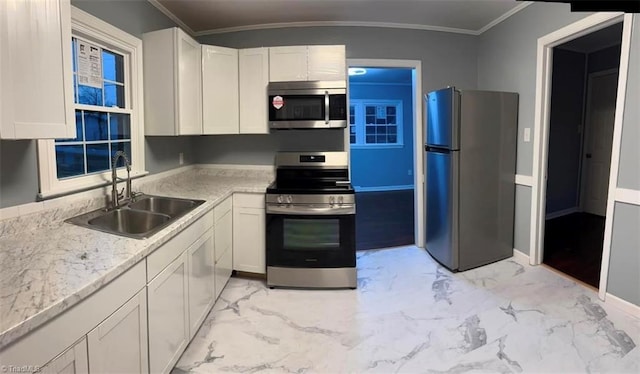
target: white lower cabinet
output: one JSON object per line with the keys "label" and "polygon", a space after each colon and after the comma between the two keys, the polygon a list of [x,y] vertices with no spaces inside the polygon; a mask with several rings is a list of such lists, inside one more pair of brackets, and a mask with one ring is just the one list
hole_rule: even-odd
{"label": "white lower cabinet", "polygon": [[[38,372],[46,374],[84,374],[89,372],[88,363],[87,344],[87,340],[84,336],[83,338],[67,350],[42,367]],[[3,371],[7,371],[9,369],[3,366]]]}
{"label": "white lower cabinet", "polygon": [[147,291],[146,287],[95,328],[87,334],[89,357],[89,369],[91,373],[148,373],[147,309]]}
{"label": "white lower cabinet", "polygon": [[265,274],[266,270],[265,259],[266,255],[265,236],[265,215],[264,194],[248,194],[234,193],[233,226],[233,270],[248,272],[259,274]]}
{"label": "white lower cabinet", "polygon": [[166,373],[170,372],[189,342],[189,314],[187,268],[187,253],[184,252],[148,284],[149,363],[149,369],[151,373]]}
{"label": "white lower cabinet", "polygon": [[226,284],[232,273],[233,243],[233,198],[231,196],[214,208],[215,246],[215,299],[219,296]]}
{"label": "white lower cabinet", "polygon": [[194,338],[193,337],[208,314],[214,303],[215,299],[214,256],[214,231],[211,229],[187,249],[188,263],[189,308],[190,334],[190,338]]}

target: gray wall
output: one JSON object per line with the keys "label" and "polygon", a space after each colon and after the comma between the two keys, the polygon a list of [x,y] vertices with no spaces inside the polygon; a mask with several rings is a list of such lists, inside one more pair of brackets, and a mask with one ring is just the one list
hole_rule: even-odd
{"label": "gray wall", "polygon": [[579,202],[580,168],[582,137],[580,129],[583,122],[583,109],[585,81],[586,56],[581,53],[555,48],[553,54],[553,64],[550,120],[546,212],[548,214],[576,207]]}
{"label": "gray wall", "polygon": [[[400,59],[422,60],[422,83],[424,92],[450,85],[454,85],[463,88],[476,88],[477,83],[476,64],[476,37],[472,36],[438,32],[364,27],[304,27],[247,31],[199,37],[201,43],[238,48],[269,46],[329,44],[345,44],[347,58]],[[315,132],[299,132],[284,135],[280,133],[262,136],[208,137],[195,141],[198,152],[198,162],[242,163],[250,159],[269,163],[278,149],[303,150],[307,147],[318,149],[335,148],[336,144],[344,142],[342,131],[333,133],[333,137],[326,134],[316,140]]]}
{"label": "gray wall", "polygon": [[532,191],[531,187],[519,185],[516,185],[515,203],[514,232],[514,248],[522,252],[527,255],[530,255],[530,236],[531,214],[531,201]]}
{"label": "gray wall", "polygon": [[[545,35],[583,18],[592,13],[571,13],[569,4],[545,3],[534,3],[481,35],[478,41],[478,88],[490,90],[511,91],[519,93],[519,122],[517,152],[517,174],[532,175],[533,155],[533,137],[535,94],[537,39]],[[531,128],[531,142],[525,143],[523,139],[524,128]]]}
{"label": "gray wall", "polygon": [[640,305],[640,229],[640,206],[622,203],[616,203],[615,208],[612,238],[610,263],[608,277],[608,292],[636,305]]}
{"label": "gray wall", "polygon": [[[36,201],[36,196],[38,192],[38,179],[36,141],[9,141],[1,140],[0,145],[0,208],[22,204]],[[141,33],[176,26],[171,20],[146,1],[126,1],[72,0],[71,4],[137,37],[141,37]],[[184,152],[185,165],[195,160],[195,152],[191,143],[191,137],[185,138],[146,138],[145,147],[146,169],[152,173],[158,172],[178,167],[178,153]]]}

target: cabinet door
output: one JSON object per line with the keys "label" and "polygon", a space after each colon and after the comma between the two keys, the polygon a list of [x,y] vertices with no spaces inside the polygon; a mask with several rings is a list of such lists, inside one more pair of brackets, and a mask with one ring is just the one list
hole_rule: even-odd
{"label": "cabinet door", "polygon": [[50,374],[85,374],[89,372],[88,363],[87,338],[83,337],[83,338],[63,353],[55,358],[40,369],[37,373]]}
{"label": "cabinet door", "polygon": [[227,250],[231,250],[233,243],[233,214],[231,210],[230,210],[217,219],[214,224],[215,232],[215,258],[217,262]]}
{"label": "cabinet door", "polygon": [[222,254],[222,256],[216,261],[215,270],[215,275],[216,279],[215,286],[215,299],[220,295],[227,283],[232,273],[232,264],[233,252],[230,248]]}
{"label": "cabinet door", "polygon": [[284,81],[303,81],[307,80],[308,73],[307,70],[307,46],[289,46],[287,47],[273,47],[269,48],[269,79],[271,82]]}
{"label": "cabinet door", "polygon": [[95,328],[87,335],[89,350],[90,373],[148,373],[148,348],[147,325],[147,291],[146,287]]}
{"label": "cabinet door", "polygon": [[187,270],[187,262],[186,251],[176,259],[153,280],[148,285],[149,367],[150,373],[168,373],[173,367],[189,342],[189,324]]}
{"label": "cabinet door", "polygon": [[190,338],[193,338],[198,329],[212,307],[215,300],[214,273],[214,234],[212,228],[187,249],[188,262],[189,308]]}
{"label": "cabinet door", "polygon": [[266,274],[265,261],[265,209],[240,207],[234,207],[233,228],[233,269],[235,270],[261,274]]}
{"label": "cabinet door", "polygon": [[[202,85],[201,80],[202,74],[201,48],[199,43],[190,37],[180,29],[176,28],[176,37],[178,68],[178,95],[177,99],[178,111],[178,135],[202,134]],[[166,77],[157,77],[157,79],[166,79]]]}
{"label": "cabinet door", "polygon": [[234,49],[207,45],[202,45],[202,82],[203,134],[239,134],[239,111],[238,50]]}
{"label": "cabinet door", "polygon": [[267,104],[268,98],[267,91],[267,87],[269,80],[269,57],[267,48],[253,48],[251,49],[244,49],[239,51],[239,89],[240,99],[239,103],[240,107],[240,133],[245,134],[269,134],[267,115]]}
{"label": "cabinet door", "polygon": [[308,80],[346,80],[346,54],[344,45],[331,45],[327,46],[308,46]]}
{"label": "cabinet door", "polygon": [[1,0],[0,5],[0,81],[0,138],[13,139],[58,138],[74,138],[76,134],[73,107],[73,99],[70,0],[45,0],[33,1]]}

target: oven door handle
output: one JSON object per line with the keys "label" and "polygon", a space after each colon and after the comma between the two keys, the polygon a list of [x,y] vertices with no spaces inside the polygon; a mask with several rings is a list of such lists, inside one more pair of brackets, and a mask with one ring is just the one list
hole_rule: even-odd
{"label": "oven door handle", "polygon": [[289,215],[351,215],[355,214],[355,205],[327,207],[315,207],[295,205],[289,206],[267,205],[266,208],[266,214]]}
{"label": "oven door handle", "polygon": [[325,107],[325,124],[329,124],[330,120],[330,107],[329,92],[327,91],[325,91],[325,103],[324,101]]}

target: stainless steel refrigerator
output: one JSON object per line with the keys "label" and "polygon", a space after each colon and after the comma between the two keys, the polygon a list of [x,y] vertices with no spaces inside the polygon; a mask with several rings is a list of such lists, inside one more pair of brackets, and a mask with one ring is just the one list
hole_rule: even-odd
{"label": "stainless steel refrigerator", "polygon": [[518,97],[516,93],[458,90],[450,87],[425,94],[427,112],[425,141],[426,213],[426,250],[439,262],[451,270],[463,271],[512,256],[513,245]]}

